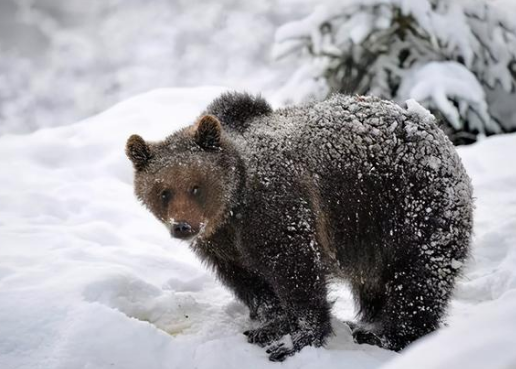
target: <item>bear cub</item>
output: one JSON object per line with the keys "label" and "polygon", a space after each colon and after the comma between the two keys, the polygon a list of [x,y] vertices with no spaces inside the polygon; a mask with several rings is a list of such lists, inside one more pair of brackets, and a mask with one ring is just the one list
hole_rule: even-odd
{"label": "bear cub", "polygon": [[[261,327],[244,332],[249,342],[268,347],[269,360],[280,361],[307,346],[322,346],[332,333],[327,287],[332,278],[341,278],[349,282],[357,308],[357,322],[349,323],[355,342],[372,344],[398,351],[417,339],[437,329],[441,322],[455,282],[469,251],[472,228],[472,190],[468,176],[452,144],[437,126],[433,117],[374,97],[335,95],[324,101],[274,110],[263,98],[242,93],[225,93],[213,101],[193,124],[158,142],[147,142],[138,135],[129,137],[125,150],[135,169],[135,192],[138,198],[168,229],[172,237],[188,241],[193,251],[213,269],[219,279],[249,308],[251,318],[260,321]],[[284,345],[278,342],[287,333],[292,338],[292,346]]]}

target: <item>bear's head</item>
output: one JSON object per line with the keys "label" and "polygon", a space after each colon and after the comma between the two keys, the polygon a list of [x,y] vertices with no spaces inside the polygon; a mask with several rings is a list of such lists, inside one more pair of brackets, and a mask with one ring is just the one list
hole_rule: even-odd
{"label": "bear's head", "polygon": [[204,115],[193,125],[175,133],[161,142],[153,143],[146,142],[138,135],[131,136],[127,141],[126,154],[132,162],[135,170],[135,192],[140,201],[166,226],[173,237],[192,241],[196,236],[209,237],[229,217],[242,179],[239,157],[230,140],[226,138],[219,120],[211,115]]}

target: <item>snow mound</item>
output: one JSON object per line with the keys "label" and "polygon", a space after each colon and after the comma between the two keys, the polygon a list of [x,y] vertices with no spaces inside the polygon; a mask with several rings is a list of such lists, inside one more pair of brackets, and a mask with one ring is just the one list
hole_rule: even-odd
{"label": "snow mound", "polygon": [[[247,343],[241,332],[252,326],[246,308],[234,299],[197,260],[185,244],[172,240],[161,226],[134,198],[132,184],[132,168],[124,153],[126,139],[134,132],[149,140],[155,140],[191,123],[208,103],[226,89],[215,87],[158,90],[128,100],[99,115],[73,125],[40,130],[28,135],[4,135],[0,137],[0,327],[0,368],[136,368],[242,368],[266,368],[279,366],[267,361],[265,350]],[[510,359],[510,353],[500,341],[516,324],[508,315],[516,285],[516,169],[505,160],[516,152],[516,135],[488,139],[474,146],[460,149],[460,153],[473,179],[477,198],[476,229],[473,258],[452,302],[449,327],[416,345],[401,355],[374,347],[353,344],[348,327],[342,322],[353,317],[353,306],[347,286],[338,284],[332,286],[331,299],[335,300],[333,324],[336,334],[324,349],[307,348],[281,365],[285,368],[377,368],[393,359],[407,366],[420,367],[420,351],[432,348],[432,355],[451,361],[451,356],[438,355],[438,350],[446,351],[455,336],[458,359],[480,345],[493,357],[491,368],[499,368]],[[492,319],[494,329],[488,333],[484,319]],[[504,361],[494,361],[496,352],[505,351]],[[469,332],[463,322],[471,318]]]}

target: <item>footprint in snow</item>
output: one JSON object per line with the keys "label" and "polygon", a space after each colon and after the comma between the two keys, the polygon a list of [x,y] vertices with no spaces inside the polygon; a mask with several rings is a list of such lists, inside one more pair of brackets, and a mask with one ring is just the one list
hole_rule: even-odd
{"label": "footprint in snow", "polygon": [[192,296],[186,293],[176,293],[172,291],[165,291],[134,276],[117,274],[105,277],[104,279],[93,282],[86,287],[83,293],[85,300],[89,302],[97,302],[119,311],[129,317],[147,322],[172,335],[193,333],[206,315],[206,306],[197,302]]}

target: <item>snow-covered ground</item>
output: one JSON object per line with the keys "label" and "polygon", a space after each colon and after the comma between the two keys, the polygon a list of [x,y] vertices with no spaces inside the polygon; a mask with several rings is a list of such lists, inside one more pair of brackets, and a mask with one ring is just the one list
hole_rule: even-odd
{"label": "snow-covered ground", "polygon": [[97,116],[69,126],[42,129],[28,135],[0,135],[0,368],[72,369],[77,368],[264,368],[281,366],[285,368],[376,368],[386,364],[388,368],[516,368],[516,324],[516,167],[512,161],[516,153],[516,135],[497,136],[458,150],[473,180],[477,202],[473,257],[458,287],[450,311],[449,326],[399,354],[369,346],[353,344],[349,330],[340,321],[354,316],[348,289],[343,285],[334,286],[332,296],[337,299],[334,310],[336,335],[323,349],[307,348],[282,364],[268,362],[264,349],[248,344],[242,332],[252,324],[243,305],[236,301],[195,258],[186,245],[171,239],[163,228],[134,198],[132,184],[132,168],[124,153],[125,142],[130,134],[137,133],[150,140],[158,139],[191,122],[210,101],[224,89],[215,87],[158,90],[128,100]]}

